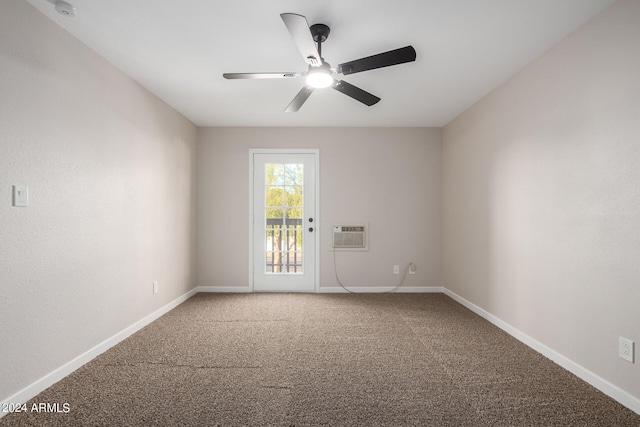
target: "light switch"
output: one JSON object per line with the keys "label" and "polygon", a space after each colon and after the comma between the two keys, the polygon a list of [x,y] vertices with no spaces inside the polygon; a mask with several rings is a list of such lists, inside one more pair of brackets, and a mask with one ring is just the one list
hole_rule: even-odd
{"label": "light switch", "polygon": [[28,187],[24,186],[14,185],[13,188],[13,206],[18,207],[28,207]]}

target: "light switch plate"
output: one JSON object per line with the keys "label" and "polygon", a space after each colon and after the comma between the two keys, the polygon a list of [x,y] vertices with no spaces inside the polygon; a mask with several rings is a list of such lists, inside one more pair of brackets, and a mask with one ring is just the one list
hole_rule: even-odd
{"label": "light switch plate", "polygon": [[13,185],[13,207],[28,207],[28,186]]}

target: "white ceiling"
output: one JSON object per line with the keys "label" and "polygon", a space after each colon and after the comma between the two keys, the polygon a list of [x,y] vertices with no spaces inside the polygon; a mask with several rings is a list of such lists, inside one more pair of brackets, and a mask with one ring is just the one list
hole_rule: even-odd
{"label": "white ceiling", "polygon": [[[605,0],[320,0],[315,2],[295,0],[67,0],[77,8],[75,19],[57,14],[49,0],[26,0],[42,12],[199,126],[443,126],[523,67],[613,2]],[[303,85],[303,79],[265,80],[226,80],[221,75],[226,72],[306,71],[306,66],[279,15],[285,11],[306,15],[309,24],[323,23],[331,27],[329,39],[322,46],[323,57],[333,65],[412,44],[417,52],[417,60],[411,63],[345,76],[344,80],[382,98],[378,104],[368,107],[334,90],[316,90],[298,113],[284,113],[284,109]]]}

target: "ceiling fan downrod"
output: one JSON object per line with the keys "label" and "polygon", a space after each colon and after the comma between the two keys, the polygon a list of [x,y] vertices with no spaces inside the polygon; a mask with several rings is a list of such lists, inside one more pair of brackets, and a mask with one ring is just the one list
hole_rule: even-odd
{"label": "ceiling fan downrod", "polygon": [[323,62],[321,47],[322,43],[326,41],[330,33],[330,29],[327,25],[323,24],[315,24],[311,26],[310,25],[310,29],[313,40],[317,43],[317,50]]}

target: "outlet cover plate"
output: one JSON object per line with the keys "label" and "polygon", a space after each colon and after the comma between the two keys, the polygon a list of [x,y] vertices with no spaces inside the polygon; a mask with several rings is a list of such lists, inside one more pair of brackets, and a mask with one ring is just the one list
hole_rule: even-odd
{"label": "outlet cover plate", "polygon": [[623,337],[619,337],[619,356],[624,359],[634,364],[634,343],[633,341]]}

